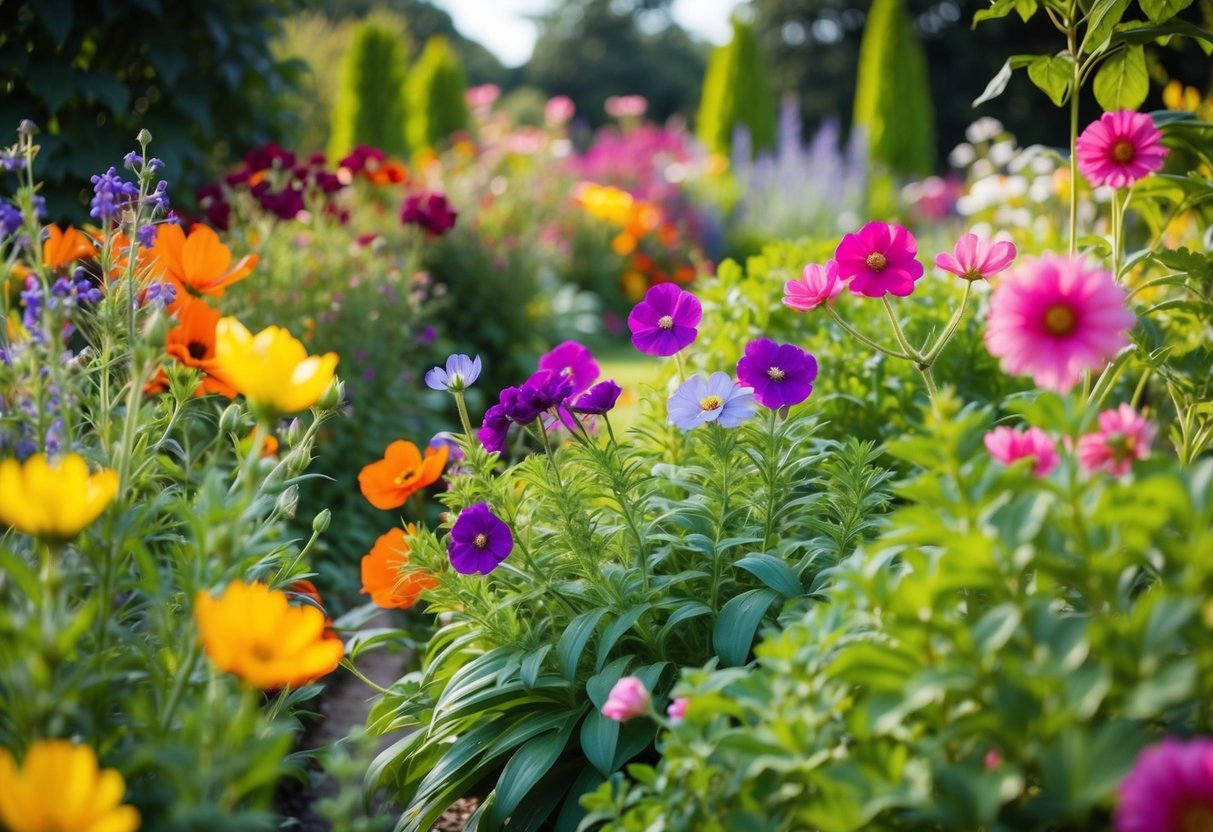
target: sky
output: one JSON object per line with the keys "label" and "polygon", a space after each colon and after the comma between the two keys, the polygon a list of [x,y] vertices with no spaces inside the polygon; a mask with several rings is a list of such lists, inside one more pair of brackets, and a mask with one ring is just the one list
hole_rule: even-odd
{"label": "sky", "polygon": [[[529,60],[537,35],[536,28],[525,15],[542,13],[551,7],[555,0],[432,0],[433,4],[449,12],[461,34],[479,42],[491,51],[507,66],[518,66]],[[672,8],[675,21],[694,35],[715,44],[725,43],[730,37],[729,16],[739,0],[674,0]]]}

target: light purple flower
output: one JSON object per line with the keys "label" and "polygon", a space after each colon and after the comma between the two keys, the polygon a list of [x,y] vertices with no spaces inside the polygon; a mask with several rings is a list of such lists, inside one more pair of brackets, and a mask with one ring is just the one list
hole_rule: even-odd
{"label": "light purple flower", "polygon": [[560,344],[541,357],[538,362],[538,369],[552,371],[568,377],[573,383],[571,396],[584,392],[596,381],[600,374],[600,367],[587,347],[577,341],[569,340]]}
{"label": "light purple flower", "polygon": [[441,367],[434,367],[425,374],[425,384],[433,390],[446,390],[452,392],[462,392],[472,385],[478,377],[481,371],[481,360],[478,355],[473,359],[464,354],[453,354],[447,358],[445,369]]}
{"label": "light purple flower", "polygon": [[697,326],[702,318],[702,307],[697,297],[672,283],[663,283],[651,287],[647,292],[645,298],[632,309],[627,320],[632,336],[632,343],[639,351],[656,356],[670,356],[692,343],[698,335]]}
{"label": "light purple flower", "polygon": [[613,686],[602,708],[602,715],[614,721],[624,722],[636,717],[642,716],[649,712],[651,701],[650,693],[640,679],[634,676],[624,676]]}
{"label": "light purple flower", "polygon": [[1186,742],[1168,738],[1161,742],[1146,748],[1138,756],[1133,768],[1119,786],[1119,804],[1116,808],[1114,822],[1116,832],[1189,832],[1209,829],[1213,821],[1213,739],[1199,738]]}
{"label": "light purple flower", "polygon": [[708,422],[716,421],[724,428],[734,428],[753,416],[757,409],[757,404],[751,387],[736,386],[729,374],[717,372],[706,378],[700,374],[693,375],[677,389],[668,402],[669,422],[683,430],[690,430]]}
{"label": "light purple flower", "polygon": [[812,392],[812,384],[818,373],[816,358],[795,345],[779,344],[765,337],[751,342],[747,345],[744,356],[738,361],[737,372],[739,381],[753,388],[755,397],[761,405],[773,409],[795,405],[805,400]]}
{"label": "light purple flower", "polygon": [[513,547],[513,537],[508,525],[493,514],[486,503],[479,503],[462,510],[455,522],[450,533],[448,552],[452,566],[460,574],[488,574],[507,558]]}

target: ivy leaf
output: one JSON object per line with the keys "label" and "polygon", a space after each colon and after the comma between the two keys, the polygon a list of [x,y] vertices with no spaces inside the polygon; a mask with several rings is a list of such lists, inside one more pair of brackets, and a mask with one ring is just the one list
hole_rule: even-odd
{"label": "ivy leaf", "polygon": [[1073,60],[1069,55],[1040,56],[1027,66],[1028,76],[1036,86],[1047,94],[1055,106],[1061,106],[1067,97],[1073,77]]}
{"label": "ivy leaf", "polygon": [[1124,109],[1136,110],[1145,100],[1149,91],[1149,80],[1143,48],[1139,46],[1131,46],[1109,57],[1096,74],[1093,87],[1097,101],[1104,110],[1109,112]]}
{"label": "ivy leaf", "polygon": [[1152,23],[1158,23],[1168,20],[1192,4],[1192,0],[1140,0],[1140,6]]}

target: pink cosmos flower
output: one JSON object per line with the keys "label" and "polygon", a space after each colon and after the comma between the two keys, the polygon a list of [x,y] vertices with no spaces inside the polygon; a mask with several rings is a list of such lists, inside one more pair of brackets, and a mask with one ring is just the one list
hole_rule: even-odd
{"label": "pink cosmos flower", "polygon": [[1110,273],[1081,260],[1047,253],[1036,260],[1025,261],[1000,281],[992,293],[985,342],[990,354],[1000,359],[1003,370],[1013,375],[1031,375],[1039,387],[1066,393],[1080,378],[1083,370],[1100,368],[1128,342],[1125,335],[1135,322],[1135,317],[1126,307],[1126,294]]}
{"label": "pink cosmos flower", "polygon": [[904,297],[912,293],[915,281],[922,277],[925,268],[917,260],[917,243],[915,237],[903,226],[874,221],[866,224],[857,232],[845,235],[836,249],[835,256],[839,277],[844,280],[850,279],[850,289],[853,294],[878,298],[888,294]]}
{"label": "pink cosmos flower", "polygon": [[620,679],[611,690],[605,703],[602,708],[602,713],[605,717],[620,722],[644,715],[649,711],[651,699],[649,692],[641,680],[634,676],[627,676]]}
{"label": "pink cosmos flower", "polygon": [[960,236],[951,253],[944,252],[937,255],[935,259],[935,266],[967,280],[988,279],[1008,267],[1016,257],[1017,249],[1013,243],[1002,241],[995,242],[972,233],[966,233]]}
{"label": "pink cosmos flower", "polygon": [[1023,432],[1006,427],[998,427],[984,436],[984,444],[992,457],[1005,465],[1009,465],[1020,459],[1031,458],[1035,461],[1032,471],[1034,476],[1045,476],[1057,466],[1059,460],[1054,441],[1041,428],[1031,427]]}
{"label": "pink cosmos flower", "polygon": [[1077,139],[1076,157],[1079,170],[1093,186],[1128,187],[1150,174],[1161,169],[1168,150],[1161,143],[1162,135],[1149,115],[1129,110],[1122,110],[1105,114],[1087,127]]}
{"label": "pink cosmos flower", "polygon": [[1133,768],[1119,786],[1119,801],[1114,818],[1115,832],[1191,832],[1209,829],[1213,824],[1213,739],[1199,738],[1186,742],[1168,738],[1143,750],[1138,756]]}
{"label": "pink cosmos flower", "polygon": [[488,83],[468,88],[465,93],[465,99],[468,105],[474,109],[487,109],[498,100],[501,91],[498,85]]}
{"label": "pink cosmos flower", "polygon": [[839,279],[837,262],[830,260],[824,266],[811,263],[805,266],[800,279],[788,281],[785,285],[783,303],[790,308],[802,311],[810,310],[835,297],[842,291],[843,281]]}
{"label": "pink cosmos flower", "polygon": [[672,723],[677,723],[682,721],[685,717],[690,702],[689,698],[675,698],[669,705],[667,709],[667,716]]}
{"label": "pink cosmos flower", "polygon": [[604,107],[608,115],[617,118],[640,117],[647,111],[648,103],[647,99],[641,95],[624,95],[622,96],[611,96],[606,99]]}
{"label": "pink cosmos flower", "polygon": [[1150,448],[1157,431],[1157,427],[1139,414],[1129,404],[1122,404],[1116,409],[1104,411],[1098,418],[1099,430],[1079,438],[1077,452],[1079,460],[1084,469],[1091,473],[1104,469],[1113,476],[1121,476],[1129,471],[1133,459],[1145,459],[1149,454]]}
{"label": "pink cosmos flower", "polygon": [[545,106],[545,122],[550,126],[560,126],[566,124],[573,116],[575,112],[574,102],[566,95],[558,95],[549,99]]}

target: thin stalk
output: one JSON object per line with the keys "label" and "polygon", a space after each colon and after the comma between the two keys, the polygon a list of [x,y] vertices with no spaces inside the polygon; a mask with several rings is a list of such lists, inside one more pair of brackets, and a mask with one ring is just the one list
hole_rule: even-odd
{"label": "thin stalk", "polygon": [[1078,172],[1076,160],[1076,146],[1078,134],[1080,89],[1082,80],[1077,34],[1078,2],[1074,0],[1071,4],[1066,23],[1066,31],[1068,50],[1073,66],[1073,75],[1069,97],[1070,111],[1070,183],[1069,206],[1069,254],[1071,258],[1075,257],[1077,249],[1078,203]]}
{"label": "thin stalk", "polygon": [[160,727],[162,732],[167,732],[171,726],[173,717],[183,695],[186,686],[196,667],[201,655],[201,651],[197,643],[192,643],[183,668],[175,680],[174,685],[160,719]]}
{"label": "thin stalk", "polygon": [[1112,258],[1113,274],[1116,281],[1120,281],[1123,262],[1124,239],[1124,218],[1128,194],[1123,200],[1118,192],[1114,192],[1111,201],[1112,216],[1111,220],[1112,252]]}
{"label": "thin stalk", "polygon": [[826,310],[840,327],[850,335],[871,348],[890,357],[908,361],[913,360],[911,356],[887,348],[861,334],[844,321],[832,307],[827,305]]}
{"label": "thin stalk", "polygon": [[470,447],[474,440],[474,436],[465,400],[463,391],[455,391],[453,394],[455,399],[461,422],[465,432]]}
{"label": "thin stalk", "polygon": [[944,331],[933,347],[923,356],[923,363],[931,365],[942,351],[955,332],[966,310],[972,288],[973,281],[966,280],[961,304],[949,321]]}
{"label": "thin stalk", "polygon": [[681,351],[674,353],[674,357],[678,374],[680,381],[685,382],[687,378],[685,367],[681,355]]}

